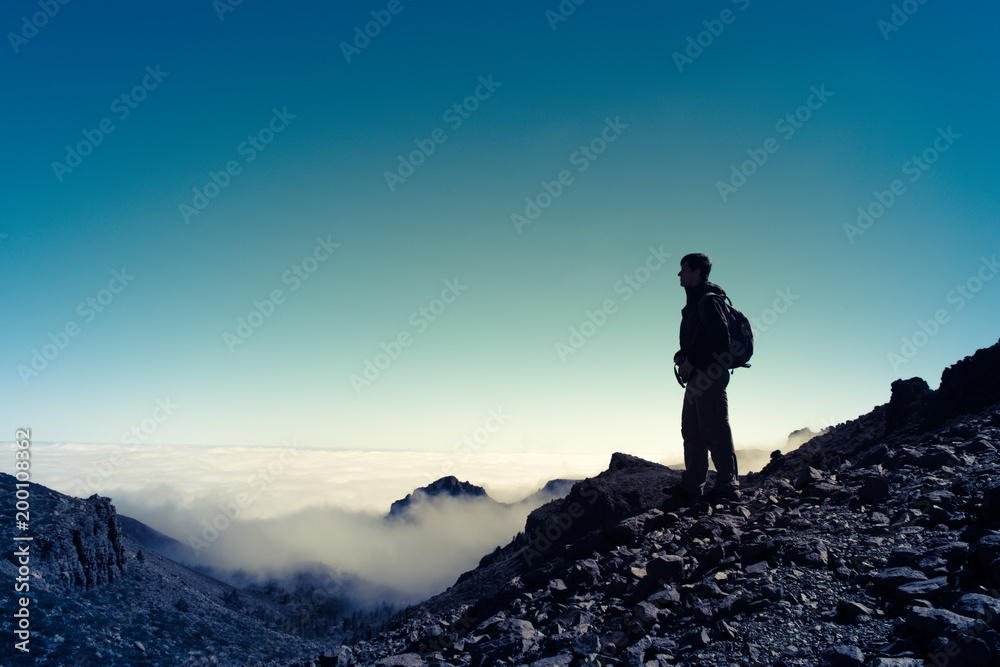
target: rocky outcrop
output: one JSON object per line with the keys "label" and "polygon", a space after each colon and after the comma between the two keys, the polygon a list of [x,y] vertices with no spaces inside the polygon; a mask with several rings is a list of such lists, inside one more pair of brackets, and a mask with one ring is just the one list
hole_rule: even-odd
{"label": "rocky outcrop", "polygon": [[[122,539],[122,530],[114,507],[109,499],[95,495],[85,500],[68,497],[36,484],[30,484],[28,488],[31,519],[22,535],[30,535],[31,568],[35,576],[35,588],[54,591],[89,590],[116,581],[126,573],[126,561]],[[9,498],[15,497],[16,479],[0,472],[0,493]],[[9,551],[3,564],[17,570],[14,558]]]}
{"label": "rocky outcrop", "polygon": [[923,379],[914,377],[907,380],[898,379],[891,384],[891,397],[886,412],[886,433],[891,433],[897,431],[917,419],[923,418],[922,411],[926,410],[926,404],[934,393]]}
{"label": "rocky outcrop", "polygon": [[483,488],[460,480],[453,476],[446,476],[414,491],[403,498],[392,503],[386,519],[399,519],[407,517],[424,503],[441,497],[491,500]]}
{"label": "rocky outcrop", "polygon": [[[283,594],[240,590],[175,563],[130,538],[109,499],[96,496],[85,499],[74,498],[33,483],[27,488],[30,511],[27,529],[19,529],[12,516],[0,525],[0,541],[8,546],[0,559],[0,577],[11,584],[0,589],[0,607],[14,613],[20,597],[28,600],[29,652],[14,654],[13,639],[0,654],[2,664],[35,665],[148,665],[152,666],[264,664],[275,656],[290,657],[318,652],[322,649],[307,638],[324,620],[334,625],[334,632],[322,631],[323,637],[343,636],[335,631],[342,621],[326,616],[327,606],[337,601],[326,595],[295,599]],[[0,494],[14,499],[16,482],[11,476],[0,473]],[[132,532],[155,538],[163,536],[135,521],[127,521]],[[29,574],[22,576],[17,568],[28,567]],[[33,538],[14,542],[14,536]]]}
{"label": "rocky outcrop", "polygon": [[1000,341],[991,347],[979,350],[943,371],[939,388],[936,393],[931,416],[932,424],[938,424],[951,417],[975,411],[1000,401]]}

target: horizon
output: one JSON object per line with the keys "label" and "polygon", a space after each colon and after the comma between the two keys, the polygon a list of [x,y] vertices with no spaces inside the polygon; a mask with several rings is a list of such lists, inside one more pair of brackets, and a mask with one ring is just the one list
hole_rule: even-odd
{"label": "horizon", "polygon": [[998,340],[1000,213],[993,183],[1000,138],[994,114],[1000,95],[987,83],[1000,64],[990,27],[1000,8],[964,2],[897,11],[893,2],[788,7],[738,0],[691,7],[654,6],[627,13],[600,3],[426,6],[401,0],[348,7],[305,2],[279,7],[186,0],[166,6],[102,9],[69,3],[47,13],[36,0],[23,0],[0,9],[9,60],[0,77],[12,100],[0,112],[12,129],[2,167],[8,214],[0,228],[0,279],[9,291],[0,309],[10,326],[0,357],[4,441],[25,426],[39,442],[178,447],[278,447],[290,441],[306,451],[599,455],[613,450],[679,460],[681,392],[671,373],[684,294],[675,277],[683,254],[705,251],[715,262],[710,276],[755,323],[753,368],[736,370],[729,386],[730,417],[737,449],[782,450],[790,432],[842,424],[887,401],[892,380],[920,376],[935,388],[944,368]]}

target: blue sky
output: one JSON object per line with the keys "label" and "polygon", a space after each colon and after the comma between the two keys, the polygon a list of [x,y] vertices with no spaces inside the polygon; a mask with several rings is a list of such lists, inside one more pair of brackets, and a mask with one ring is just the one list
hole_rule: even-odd
{"label": "blue sky", "polygon": [[[684,293],[677,283],[677,262],[687,252],[706,252],[716,261],[712,276],[759,326],[753,368],[737,371],[729,390],[737,446],[779,446],[789,431],[848,420],[887,400],[893,379],[920,375],[936,388],[943,367],[998,340],[1000,224],[995,35],[1000,9],[987,2],[793,4],[749,1],[627,7],[591,0],[557,22],[560,3],[285,3],[185,1],[160,5],[60,5],[19,1],[4,4],[3,140],[0,266],[5,343],[0,350],[0,391],[6,432],[27,424],[38,441],[276,446],[287,439],[311,448],[449,450],[479,432],[477,447],[505,451],[628,451],[677,458],[681,393],[670,371]],[[573,328],[592,333],[568,355]]]}

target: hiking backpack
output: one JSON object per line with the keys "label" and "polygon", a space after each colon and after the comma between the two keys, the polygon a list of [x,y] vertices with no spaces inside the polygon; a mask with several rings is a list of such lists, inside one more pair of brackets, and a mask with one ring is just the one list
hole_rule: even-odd
{"label": "hiking backpack", "polygon": [[[729,331],[730,343],[729,352],[731,359],[727,366],[730,370],[741,367],[750,367],[749,361],[753,353],[754,343],[754,337],[751,325],[744,313],[734,307],[730,298],[726,296],[709,292],[703,295],[701,301],[708,297],[719,297],[726,317]],[[699,314],[701,303],[699,302]]]}

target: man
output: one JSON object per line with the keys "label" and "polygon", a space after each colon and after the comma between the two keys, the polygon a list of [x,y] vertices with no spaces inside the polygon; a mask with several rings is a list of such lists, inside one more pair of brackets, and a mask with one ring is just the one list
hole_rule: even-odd
{"label": "man", "polygon": [[681,312],[680,349],[674,357],[680,379],[686,384],[681,421],[685,466],[680,485],[667,490],[676,502],[689,503],[704,495],[710,453],[716,469],[716,483],[709,497],[720,500],[739,500],[737,461],[728,416],[728,401],[726,390],[730,377],[729,370],[717,360],[729,351],[730,334],[722,300],[725,294],[721,287],[707,280],[713,263],[707,255],[699,253],[685,255],[681,260],[680,285],[686,289],[687,301]]}

